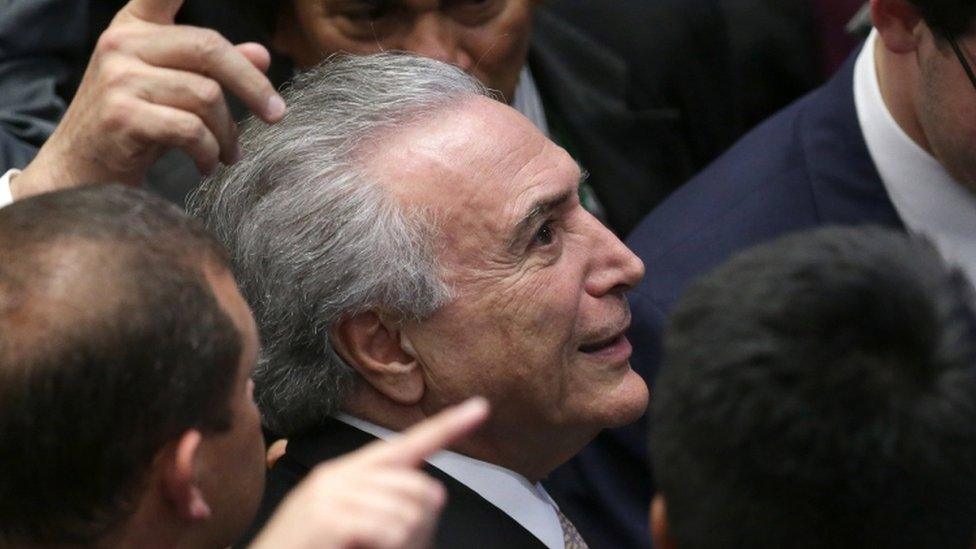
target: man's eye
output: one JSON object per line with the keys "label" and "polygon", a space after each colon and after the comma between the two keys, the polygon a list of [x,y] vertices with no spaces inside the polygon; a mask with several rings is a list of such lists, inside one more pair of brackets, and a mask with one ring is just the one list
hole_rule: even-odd
{"label": "man's eye", "polygon": [[554,229],[552,226],[552,221],[546,221],[537,231],[533,239],[533,245],[544,246],[552,243],[554,239]]}

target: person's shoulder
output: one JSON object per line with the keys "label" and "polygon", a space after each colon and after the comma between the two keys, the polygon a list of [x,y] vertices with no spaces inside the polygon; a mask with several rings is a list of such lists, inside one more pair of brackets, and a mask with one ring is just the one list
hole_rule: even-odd
{"label": "person's shoulder", "polygon": [[802,142],[802,120],[809,105],[809,97],[797,101],[752,130],[715,161],[676,191],[638,224],[628,237],[627,244],[645,263],[648,275],[636,291],[662,306],[670,305],[690,279],[715,266],[736,251],[791,230],[816,223],[816,208],[812,197],[808,166]]}

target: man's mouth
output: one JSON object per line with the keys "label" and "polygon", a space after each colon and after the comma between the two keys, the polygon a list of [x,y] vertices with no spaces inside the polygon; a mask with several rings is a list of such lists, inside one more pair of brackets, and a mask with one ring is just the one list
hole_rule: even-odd
{"label": "man's mouth", "polygon": [[629,356],[630,344],[625,335],[628,326],[624,326],[622,329],[598,340],[583,344],[579,346],[579,351],[583,353],[592,355],[599,354],[612,354],[625,353]]}

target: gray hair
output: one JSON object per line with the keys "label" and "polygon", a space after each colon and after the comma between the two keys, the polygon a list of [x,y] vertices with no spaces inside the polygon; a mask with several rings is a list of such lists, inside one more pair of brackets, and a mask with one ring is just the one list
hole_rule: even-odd
{"label": "gray hair", "polygon": [[306,430],[337,411],[352,385],[356,373],[334,351],[329,338],[331,326],[344,316],[374,309],[398,318],[424,319],[449,300],[452,294],[440,276],[434,244],[435,226],[421,211],[404,212],[385,184],[369,174],[362,154],[364,146],[471,97],[494,97],[492,92],[457,68],[415,55],[387,53],[367,56],[336,56],[296,78],[283,94],[289,110],[281,122],[268,126],[252,118],[244,124],[240,140],[244,158],[233,166],[223,168],[191,197],[189,206],[228,248],[239,284],[257,319],[264,347],[255,374],[255,396],[268,428],[286,437]]}

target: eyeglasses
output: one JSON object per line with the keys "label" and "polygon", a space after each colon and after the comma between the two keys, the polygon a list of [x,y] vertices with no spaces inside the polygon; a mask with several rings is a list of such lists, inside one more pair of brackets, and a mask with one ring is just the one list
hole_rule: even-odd
{"label": "eyeglasses", "polygon": [[967,75],[975,90],[976,88],[976,75],[954,36],[948,32],[944,33],[946,38]]}

